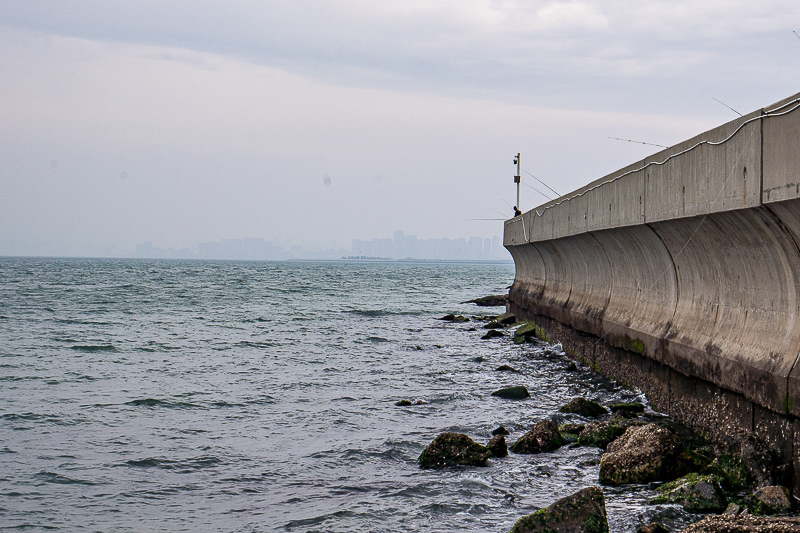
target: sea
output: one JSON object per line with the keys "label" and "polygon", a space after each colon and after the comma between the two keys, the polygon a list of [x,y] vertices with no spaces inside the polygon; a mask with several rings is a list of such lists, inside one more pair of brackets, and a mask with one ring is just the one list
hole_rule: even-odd
{"label": "sea", "polygon": [[[482,316],[503,313],[503,307],[481,308],[465,302],[480,296],[505,293],[515,277],[513,263],[323,262],[256,262],[51,258],[0,258],[0,528],[10,530],[107,531],[394,532],[509,531],[516,520],[584,487],[597,485],[601,449],[565,446],[551,453],[491,459],[488,466],[422,470],[416,459],[440,432],[461,432],[485,444],[499,425],[509,429],[509,444],[540,420],[579,421],[581,417],[559,414],[558,408],[578,395],[607,404],[617,401],[646,401],[639,391],[629,390],[570,360],[558,344],[514,344],[510,335],[485,341]],[[633,532],[641,525],[655,520],[675,529],[699,518],[670,505],[649,505],[655,484],[604,489],[611,532]],[[491,392],[509,385],[524,385],[532,392],[529,400],[513,401],[491,396]],[[471,321],[455,324],[439,319],[449,313],[465,315]],[[516,368],[520,373],[496,371],[503,364]],[[412,406],[396,406],[406,398]]]}

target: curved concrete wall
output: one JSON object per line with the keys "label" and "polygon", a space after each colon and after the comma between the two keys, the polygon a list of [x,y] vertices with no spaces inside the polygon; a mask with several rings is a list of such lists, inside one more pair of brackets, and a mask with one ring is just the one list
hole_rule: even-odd
{"label": "curved concrete wall", "polygon": [[619,171],[573,193],[506,222],[504,242],[516,262],[517,272],[510,294],[512,305],[531,314],[544,316],[624,350],[638,352],[686,376],[694,377],[738,394],[774,412],[800,417],[800,296],[800,94],[686,141]]}

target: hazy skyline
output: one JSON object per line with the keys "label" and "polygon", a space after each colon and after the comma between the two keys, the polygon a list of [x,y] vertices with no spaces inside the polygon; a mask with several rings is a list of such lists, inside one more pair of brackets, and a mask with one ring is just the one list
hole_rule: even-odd
{"label": "hazy skyline", "polygon": [[[744,114],[799,91],[800,40],[794,32],[800,4],[792,1],[629,2],[614,1],[317,2],[313,1],[215,2],[0,1],[0,244],[0,254],[81,254],[94,249],[123,253],[143,242],[175,249],[225,238],[257,238],[347,249],[352,239],[373,239],[402,228],[422,239],[502,235],[502,220],[475,220],[508,217],[515,199],[513,155],[521,151],[523,167],[563,194],[658,150],[654,147],[608,139],[615,136],[669,146],[738,116],[716,100]],[[520,205],[525,211],[547,200],[523,184]],[[523,171],[523,181],[541,188]]]}

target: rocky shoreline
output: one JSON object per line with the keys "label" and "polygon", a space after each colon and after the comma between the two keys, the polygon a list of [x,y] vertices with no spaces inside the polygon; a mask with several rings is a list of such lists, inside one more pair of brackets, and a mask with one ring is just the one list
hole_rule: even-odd
{"label": "rocky shoreline", "polygon": [[[650,504],[679,503],[686,511],[698,514],[699,521],[681,530],[685,533],[709,532],[734,533],[800,531],[800,517],[796,516],[796,499],[785,485],[784,469],[767,447],[752,438],[729,447],[704,441],[685,428],[664,417],[646,413],[645,406],[639,403],[603,405],[583,397],[577,397],[560,407],[560,413],[575,414],[580,421],[558,425],[549,418],[542,419],[509,446],[504,439],[509,433],[500,426],[485,446],[465,434],[446,432],[436,437],[419,457],[420,467],[434,469],[458,466],[487,466],[490,458],[501,458],[509,454],[545,454],[564,446],[594,446],[602,449],[598,486],[585,488],[517,521],[511,533],[573,532],[600,533],[609,531],[602,488],[657,482],[662,482]],[[521,323],[510,313],[472,317],[445,315],[441,320],[454,323],[478,322],[487,333],[480,338],[487,340],[512,336],[515,343],[551,341],[534,323]],[[496,390],[491,394],[511,402],[527,398],[530,394],[522,385]],[[639,526],[637,533],[670,533],[669,529],[657,522]],[[478,305],[503,305],[504,297],[500,295],[472,300]],[[514,368],[504,364],[496,371],[517,372]],[[410,400],[402,400],[396,405],[411,405]]]}

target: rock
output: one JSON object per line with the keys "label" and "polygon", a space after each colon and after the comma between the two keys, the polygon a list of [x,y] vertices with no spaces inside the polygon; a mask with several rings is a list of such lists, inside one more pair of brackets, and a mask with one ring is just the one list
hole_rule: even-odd
{"label": "rock", "polygon": [[644,483],[652,481],[670,481],[684,473],[682,462],[678,460],[683,448],[677,436],[669,429],[652,423],[644,426],[628,428],[622,436],[608,445],[608,451],[602,456],[600,466],[600,482],[609,485],[619,485],[633,483]]}
{"label": "rock", "polygon": [[573,423],[566,423],[558,427],[559,431],[567,440],[571,440],[568,436],[574,436],[574,441],[577,441],[578,436],[585,428],[585,424]]}
{"label": "rock", "polygon": [[503,337],[504,335],[501,331],[494,329],[490,329],[486,334],[481,337],[482,340],[487,340],[498,337]]}
{"label": "rock", "polygon": [[738,455],[747,467],[754,482],[757,487],[782,484],[780,468],[782,462],[775,451],[771,449],[763,442],[754,437],[750,436],[742,441],[739,446],[739,451]]}
{"label": "rock", "polygon": [[567,497],[558,500],[548,507],[537,512],[519,519],[511,529],[511,533],[605,533],[609,531],[603,493],[599,487],[589,487]]}
{"label": "rock", "polygon": [[519,344],[532,341],[534,339],[539,339],[547,341],[551,341],[550,337],[547,336],[544,330],[533,322],[527,322],[517,329],[514,334],[514,343]]}
{"label": "rock", "polygon": [[610,443],[622,435],[626,429],[624,426],[613,424],[608,421],[595,421],[586,425],[584,429],[578,434],[578,439],[577,444],[580,446],[591,446],[605,449]]}
{"label": "rock", "polygon": [[459,465],[478,466],[486,466],[486,461],[492,456],[488,448],[475,442],[465,434],[445,432],[439,435],[434,440],[419,456],[418,461],[421,468],[440,468]]}
{"label": "rock", "polygon": [[581,397],[574,398],[568,403],[560,408],[559,411],[563,413],[573,413],[592,418],[608,414],[608,410],[596,402]]}
{"label": "rock", "polygon": [[551,451],[556,449],[565,444],[565,440],[560,433],[556,424],[552,420],[546,419],[538,423],[529,431],[517,440],[512,446],[512,452],[520,454],[531,454]]}
{"label": "rock", "polygon": [[409,406],[413,405],[411,401],[407,399],[401,399],[394,405],[399,406]]}
{"label": "rock", "polygon": [[565,370],[568,371],[577,371],[578,369],[577,365],[573,362],[571,362],[566,368]]}
{"label": "rock", "polygon": [[682,505],[684,509],[690,512],[718,512],[726,508],[727,502],[717,481],[713,476],[691,473],[679,479],[665,484],[658,488],[658,495],[652,499],[650,503],[676,503]]}
{"label": "rock", "polygon": [[742,506],[739,505],[735,503],[729,503],[725,510],[722,514],[727,515],[735,515],[739,514],[742,510]]}
{"label": "rock", "polygon": [[490,440],[487,447],[495,457],[499,457],[500,458],[508,456],[508,451],[507,444],[503,435],[494,435]]}
{"label": "rock", "polygon": [[440,318],[439,319],[439,320],[452,322],[458,323],[465,322],[469,322],[470,319],[461,315],[448,314]]}
{"label": "rock", "polygon": [[619,402],[610,405],[609,408],[613,413],[618,414],[626,418],[633,418],[639,416],[644,412],[645,408],[643,404],[636,402]]}
{"label": "rock", "polygon": [[439,320],[446,321],[452,321],[456,318],[454,314],[448,314],[440,318],[439,319]]}
{"label": "rock", "polygon": [[511,433],[502,425],[492,431],[492,435],[494,436],[501,435],[508,435]]}
{"label": "rock", "polygon": [[515,315],[511,313],[505,313],[495,318],[498,322],[504,325],[511,325],[516,323],[517,319]]}
{"label": "rock", "polygon": [[680,533],[796,533],[800,530],[800,517],[758,517],[750,515],[740,515],[736,516],[726,515],[710,515],[680,531]]}
{"label": "rock", "polygon": [[752,488],[754,484],[754,480],[749,467],[738,457],[731,454],[724,454],[714,459],[710,466],[710,470],[722,480],[723,487],[732,492],[739,492],[748,490]]}
{"label": "rock", "polygon": [[495,391],[490,395],[499,397],[505,399],[515,400],[519,400],[531,397],[526,387],[522,386],[511,386],[513,387],[508,387]]}
{"label": "rock", "polygon": [[761,503],[768,514],[780,514],[785,513],[791,510],[791,498],[789,490],[783,486],[768,486],[762,488],[755,492],[754,497]]}
{"label": "rock", "polygon": [[645,525],[638,527],[635,533],[669,533],[669,531],[666,527],[659,523],[653,523]]}
{"label": "rock", "polygon": [[502,365],[496,369],[496,371],[507,372],[520,373],[520,371],[508,365],[502,364],[504,365]]}
{"label": "rock", "polygon": [[507,306],[508,296],[509,295],[503,294],[499,295],[491,295],[483,297],[476,298],[462,303],[473,303],[480,307],[492,307]]}
{"label": "rock", "polygon": [[500,329],[504,328],[504,325],[499,322],[495,320],[494,320],[484,325],[485,330],[486,329]]}

